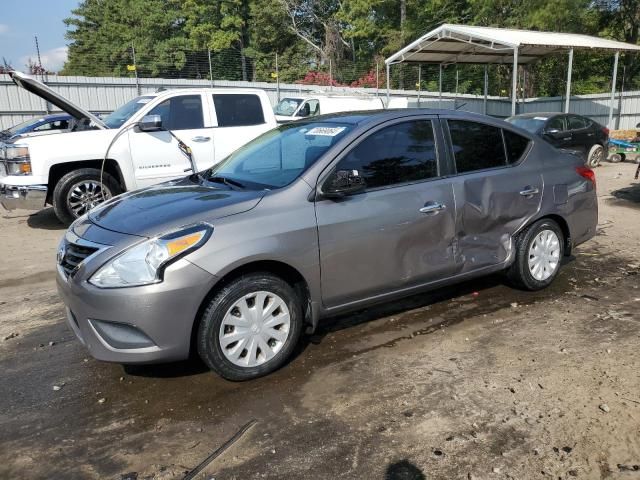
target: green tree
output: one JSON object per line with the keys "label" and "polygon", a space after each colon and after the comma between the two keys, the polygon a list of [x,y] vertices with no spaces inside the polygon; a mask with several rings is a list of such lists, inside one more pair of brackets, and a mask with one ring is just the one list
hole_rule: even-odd
{"label": "green tree", "polygon": [[65,37],[70,40],[68,60],[63,70],[63,74],[86,75],[126,75],[128,65],[133,64],[133,48],[135,48],[138,72],[142,75],[155,76],[162,74],[168,76],[180,75],[188,59],[185,50],[187,39],[184,32],[179,0],[174,0],[84,0],[64,22],[69,27]]}

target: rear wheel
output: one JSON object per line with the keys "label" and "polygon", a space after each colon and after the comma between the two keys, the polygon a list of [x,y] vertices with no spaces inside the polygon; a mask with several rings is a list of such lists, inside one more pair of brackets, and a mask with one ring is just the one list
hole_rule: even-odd
{"label": "rear wheel", "polygon": [[103,172],[101,177],[100,170],[91,168],[84,168],[69,172],[58,181],[53,191],[53,205],[56,216],[64,223],[68,224],[101,203],[122,192],[120,185],[109,173]]}
{"label": "rear wheel", "polygon": [[527,290],[537,290],[547,287],[557,276],[564,253],[564,235],[557,223],[549,219],[543,219],[530,226],[517,237],[516,246],[515,260],[507,272],[508,277],[514,286]]}
{"label": "rear wheel", "polygon": [[623,156],[617,153],[616,154],[612,154],[609,158],[609,161],[613,163],[618,163],[623,161]]}
{"label": "rear wheel", "polygon": [[218,292],[209,303],[203,314],[197,336],[198,353],[202,359],[211,369],[228,380],[238,381],[256,378],[272,372],[284,364],[293,351],[301,335],[303,315],[302,302],[293,287],[280,278],[269,273],[255,273],[240,277],[227,285]]}
{"label": "rear wheel", "polygon": [[597,167],[601,163],[604,158],[604,148],[600,145],[596,145],[598,144],[592,146],[588,154],[587,159],[587,165],[590,167]]}

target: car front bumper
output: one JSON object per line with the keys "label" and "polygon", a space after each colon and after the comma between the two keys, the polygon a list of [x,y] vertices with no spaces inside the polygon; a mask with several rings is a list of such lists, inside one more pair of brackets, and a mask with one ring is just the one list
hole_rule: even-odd
{"label": "car front bumper", "polygon": [[58,267],[57,284],[59,293],[66,307],[68,324],[78,338],[88,349],[91,355],[98,360],[127,364],[167,362],[186,359],[189,355],[193,328],[201,303],[215,283],[215,277],[182,258],[167,268],[164,281],[152,285],[136,287],[104,289],[93,286],[79,275],[68,277],[62,269]]}
{"label": "car front bumper", "polygon": [[26,186],[18,185],[11,185],[0,183],[0,203],[4,209],[9,211],[17,209],[34,210],[38,210],[44,207],[47,194],[47,185],[30,185]]}

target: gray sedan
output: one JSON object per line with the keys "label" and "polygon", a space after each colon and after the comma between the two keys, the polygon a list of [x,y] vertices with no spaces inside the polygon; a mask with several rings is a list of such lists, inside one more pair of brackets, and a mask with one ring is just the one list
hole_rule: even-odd
{"label": "gray sedan", "polygon": [[284,365],[304,331],[312,332],[324,317],[500,271],[518,288],[536,290],[548,286],[558,274],[564,256],[594,235],[598,218],[594,173],[572,154],[565,154],[530,133],[496,119],[462,112],[427,110],[402,110],[332,115],[280,126],[244,146],[216,167],[185,178],[117,196],[71,225],[59,247],[57,287],[67,308],[69,325],[95,358],[128,364],[181,360],[196,352],[211,369],[230,380],[244,380],[267,374]]}

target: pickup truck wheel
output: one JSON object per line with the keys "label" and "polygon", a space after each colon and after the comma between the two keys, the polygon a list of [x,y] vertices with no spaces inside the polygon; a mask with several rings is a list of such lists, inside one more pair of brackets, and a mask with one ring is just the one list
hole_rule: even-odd
{"label": "pickup truck wheel", "polygon": [[564,237],[562,231],[555,221],[548,219],[543,219],[526,228],[517,238],[515,244],[515,260],[507,272],[507,277],[514,286],[521,289],[533,291],[542,289],[550,285],[557,275],[560,269],[560,265],[564,254]]}
{"label": "pickup truck wheel", "polygon": [[91,168],[84,168],[69,172],[58,181],[53,191],[53,205],[56,216],[65,224],[70,223],[99,204],[112,197],[121,193],[121,189],[117,181],[109,174],[105,172],[100,177],[100,170]]}
{"label": "pickup truck wheel", "polygon": [[617,154],[613,154],[609,157],[609,161],[612,163],[618,163],[623,161],[623,159],[622,155],[615,153]]}
{"label": "pickup truck wheel", "polygon": [[209,368],[228,380],[239,381],[256,378],[272,372],[284,364],[293,351],[301,335],[303,315],[302,303],[292,286],[277,276],[265,272],[245,275],[235,280],[224,287],[213,297],[206,307],[201,319],[197,336],[198,353]]}

